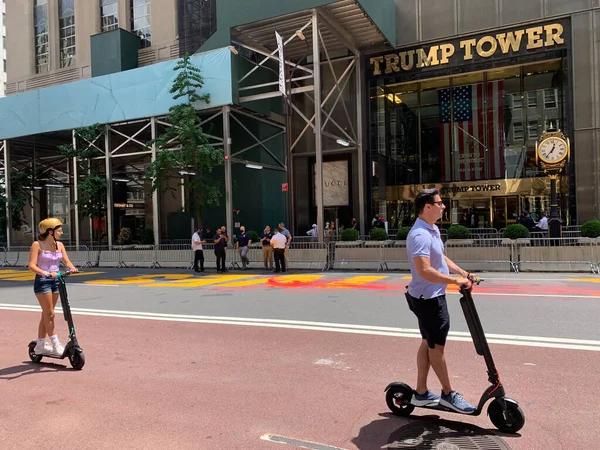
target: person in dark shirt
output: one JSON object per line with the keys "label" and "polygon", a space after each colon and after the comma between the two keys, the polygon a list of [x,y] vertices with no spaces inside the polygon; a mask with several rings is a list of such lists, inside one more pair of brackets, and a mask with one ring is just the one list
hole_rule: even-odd
{"label": "person in dark shirt", "polygon": [[236,249],[240,254],[242,262],[242,270],[246,270],[247,266],[250,262],[247,256],[249,249],[249,247],[252,243],[250,235],[246,231],[244,226],[240,226],[240,233],[237,240],[236,245]]}
{"label": "person in dark shirt", "polygon": [[274,260],[273,255],[273,249],[270,244],[270,241],[273,235],[273,234],[269,225],[266,225],[264,232],[262,234],[260,241],[262,244],[263,252],[264,266],[266,270],[273,270],[273,264]]}
{"label": "person in dark shirt", "polygon": [[225,258],[226,254],[225,250],[229,239],[226,234],[223,233],[222,229],[217,229],[217,233],[214,237],[214,250],[216,257],[217,273],[223,273],[227,272],[225,265]]}
{"label": "person in dark shirt", "polygon": [[524,226],[531,232],[535,226],[535,222],[533,220],[530,216],[528,211],[523,211],[518,223],[522,224]]}

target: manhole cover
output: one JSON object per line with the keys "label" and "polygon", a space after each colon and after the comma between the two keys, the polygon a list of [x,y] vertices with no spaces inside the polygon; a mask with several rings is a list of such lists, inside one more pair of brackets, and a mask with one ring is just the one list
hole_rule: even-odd
{"label": "manhole cover", "polygon": [[510,446],[500,438],[489,431],[470,424],[441,420],[419,420],[394,431],[389,437],[385,448],[392,449],[437,450],[510,450]]}

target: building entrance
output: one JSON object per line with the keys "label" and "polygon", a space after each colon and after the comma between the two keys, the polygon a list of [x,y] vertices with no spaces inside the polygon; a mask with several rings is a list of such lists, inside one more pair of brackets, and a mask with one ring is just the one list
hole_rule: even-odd
{"label": "building entrance", "polygon": [[519,216],[519,196],[506,196],[504,197],[493,197],[492,201],[493,205],[493,227],[499,230],[507,227],[508,225],[516,223]]}

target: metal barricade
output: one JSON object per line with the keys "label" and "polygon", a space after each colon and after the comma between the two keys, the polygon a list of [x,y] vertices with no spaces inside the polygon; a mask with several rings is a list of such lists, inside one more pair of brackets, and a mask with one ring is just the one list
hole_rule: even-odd
{"label": "metal barricade", "polygon": [[[292,241],[287,253],[287,261],[290,269],[317,269],[323,271],[328,270],[329,245],[324,243],[312,242],[305,242],[295,243]],[[262,262],[262,253],[261,255],[261,264]]]}
{"label": "metal barricade", "polygon": [[91,262],[89,258],[89,248],[83,244],[79,246],[65,246],[66,253],[69,259],[75,266],[82,267],[90,267],[92,266]]}
{"label": "metal barricade", "polygon": [[29,260],[29,254],[31,247],[29,246],[11,246],[7,248],[4,257],[4,266],[19,267],[27,267]]}
{"label": "metal barricade", "polygon": [[8,264],[6,256],[6,248],[4,247],[0,247],[0,267],[4,267]]}
{"label": "metal barricade", "polygon": [[410,270],[410,266],[406,246],[406,241],[394,241],[390,246],[381,246],[381,254],[383,269],[386,270],[397,270],[406,271]]}
{"label": "metal barricade", "polygon": [[542,239],[519,239],[514,245],[514,259],[519,271],[569,272],[598,272],[598,245],[594,240],[587,238],[546,238]]}
{"label": "metal barricade", "polygon": [[362,269],[369,270],[377,269],[377,271],[385,270],[385,266],[382,253],[382,248],[392,246],[392,241],[341,241],[339,242],[332,242],[330,255],[329,268],[337,270],[358,270]]}
{"label": "metal barricade", "polygon": [[96,267],[103,267],[118,268],[123,267],[121,263],[122,260],[121,255],[121,250],[113,245],[112,249],[108,246],[89,246],[89,258],[91,266]]}
{"label": "metal barricade", "polygon": [[503,239],[477,239],[455,240],[450,239],[445,244],[445,249],[446,255],[463,269],[469,271],[516,271],[512,256],[512,252],[513,246],[512,241]]}
{"label": "metal barricade", "polygon": [[133,246],[122,246],[118,248],[120,257],[119,258],[119,267],[135,267],[152,268],[156,267],[156,253],[155,246],[151,245],[137,245]]}
{"label": "metal barricade", "polygon": [[[164,267],[193,269],[194,253],[189,242],[186,244],[169,244],[156,246],[156,254],[154,267]],[[216,266],[216,257],[214,251],[214,244],[203,244],[204,267],[210,264],[211,265]],[[231,255],[231,251],[227,251],[226,256],[226,264],[227,262],[227,257]]]}

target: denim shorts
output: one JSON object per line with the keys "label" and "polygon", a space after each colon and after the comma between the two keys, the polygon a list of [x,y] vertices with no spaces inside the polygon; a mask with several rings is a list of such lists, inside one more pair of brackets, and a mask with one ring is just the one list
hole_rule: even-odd
{"label": "denim shorts", "polygon": [[59,292],[58,288],[59,282],[58,278],[46,277],[36,274],[34,282],[34,294],[54,293],[58,293]]}

